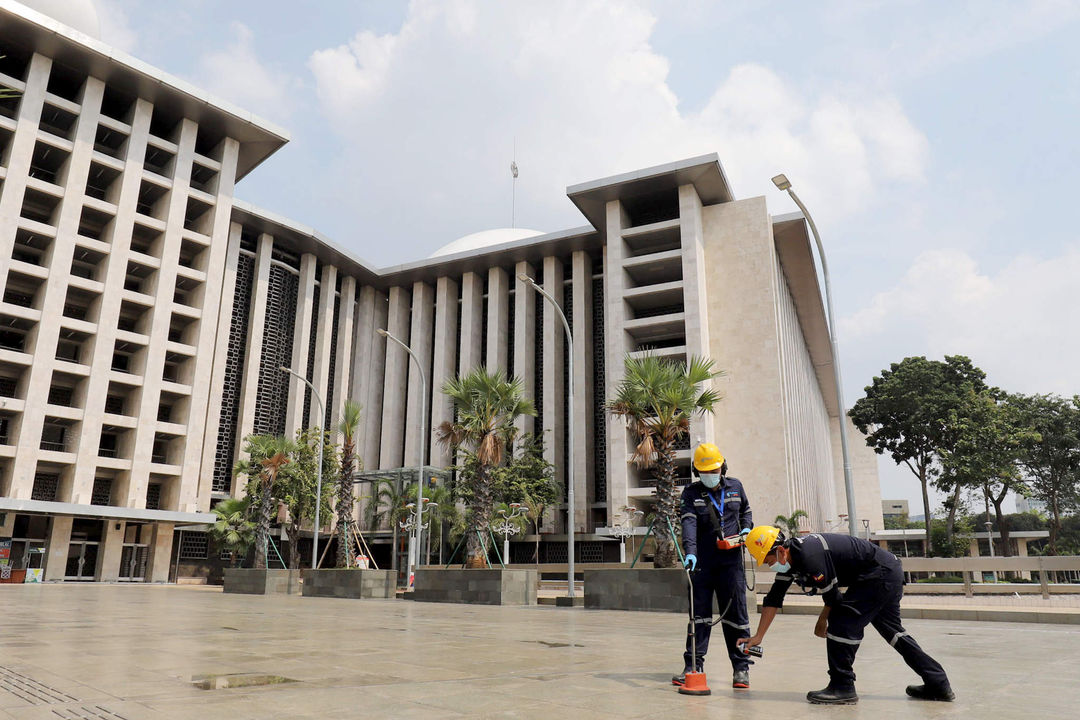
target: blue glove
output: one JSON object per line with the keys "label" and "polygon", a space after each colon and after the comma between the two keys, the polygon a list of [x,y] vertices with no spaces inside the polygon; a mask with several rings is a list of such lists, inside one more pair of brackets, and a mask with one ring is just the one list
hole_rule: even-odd
{"label": "blue glove", "polygon": [[684,568],[688,568],[692,571],[696,570],[697,559],[696,555],[692,554],[686,554],[683,564]]}
{"label": "blue glove", "polygon": [[740,531],[740,536],[745,539],[746,536],[751,532],[751,528],[745,528]]}

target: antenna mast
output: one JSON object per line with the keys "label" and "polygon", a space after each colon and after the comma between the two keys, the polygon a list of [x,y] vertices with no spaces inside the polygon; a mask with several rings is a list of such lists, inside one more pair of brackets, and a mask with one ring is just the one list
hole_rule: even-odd
{"label": "antenna mast", "polygon": [[517,164],[516,163],[516,137],[514,140],[514,148],[512,161],[510,166],[512,177],[512,217],[511,228],[516,227],[516,182],[519,173]]}

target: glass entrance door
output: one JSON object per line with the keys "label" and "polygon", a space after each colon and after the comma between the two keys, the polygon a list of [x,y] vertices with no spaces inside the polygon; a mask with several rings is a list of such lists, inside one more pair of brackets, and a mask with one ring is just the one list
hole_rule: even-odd
{"label": "glass entrance door", "polygon": [[94,580],[97,567],[97,560],[99,543],[88,541],[76,541],[70,543],[65,572],[65,580],[78,581],[90,581]]}
{"label": "glass entrance door", "polygon": [[119,577],[119,581],[142,582],[146,580],[146,568],[149,548],[147,544],[126,543],[123,544]]}

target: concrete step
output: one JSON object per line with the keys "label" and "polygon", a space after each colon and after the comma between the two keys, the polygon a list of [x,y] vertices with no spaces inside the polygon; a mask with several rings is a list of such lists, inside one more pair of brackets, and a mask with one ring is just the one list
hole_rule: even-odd
{"label": "concrete step", "polygon": [[580,593],[573,598],[570,598],[565,595],[538,597],[538,604],[541,605],[563,607],[584,607],[584,597]]}

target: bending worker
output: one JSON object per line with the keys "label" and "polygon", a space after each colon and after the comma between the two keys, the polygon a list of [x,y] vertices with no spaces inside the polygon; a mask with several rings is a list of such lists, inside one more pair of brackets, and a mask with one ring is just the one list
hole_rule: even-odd
{"label": "bending worker", "polygon": [[746,585],[740,542],[753,526],[751,511],[741,481],[726,475],[727,465],[716,444],[706,443],[698,446],[694,451],[693,474],[699,478],[684,489],[681,498],[681,518],[685,565],[693,574],[694,636],[696,640],[696,669],[691,666],[691,636],[688,631],[683,673],[672,677],[673,684],[683,685],[687,671],[701,672],[711,633],[714,594],[722,610],[721,622],[728,652],[733,668],[733,688],[749,688],[749,658],[736,645],[736,639],[748,637],[750,627],[746,604]]}
{"label": "bending worker", "polygon": [[[809,594],[820,593],[825,605],[815,626],[815,634],[826,639],[830,681],[825,689],[807,693],[807,701],[817,704],[853,704],[857,702],[853,663],[867,624],[872,625],[922,679],[924,684],[907,686],[906,693],[915,699],[951,701],[954,695],[943,667],[922,650],[901,624],[900,607],[904,581],[901,564],[894,555],[865,540],[847,535],[826,533],[787,539],[777,527],[758,526],[746,538],[747,548],[759,566],[766,563],[777,573],[774,583],[764,600],[757,633],[743,643],[759,645],[783,602],[785,594],[794,580]],[[840,587],[848,588],[841,595]]]}

